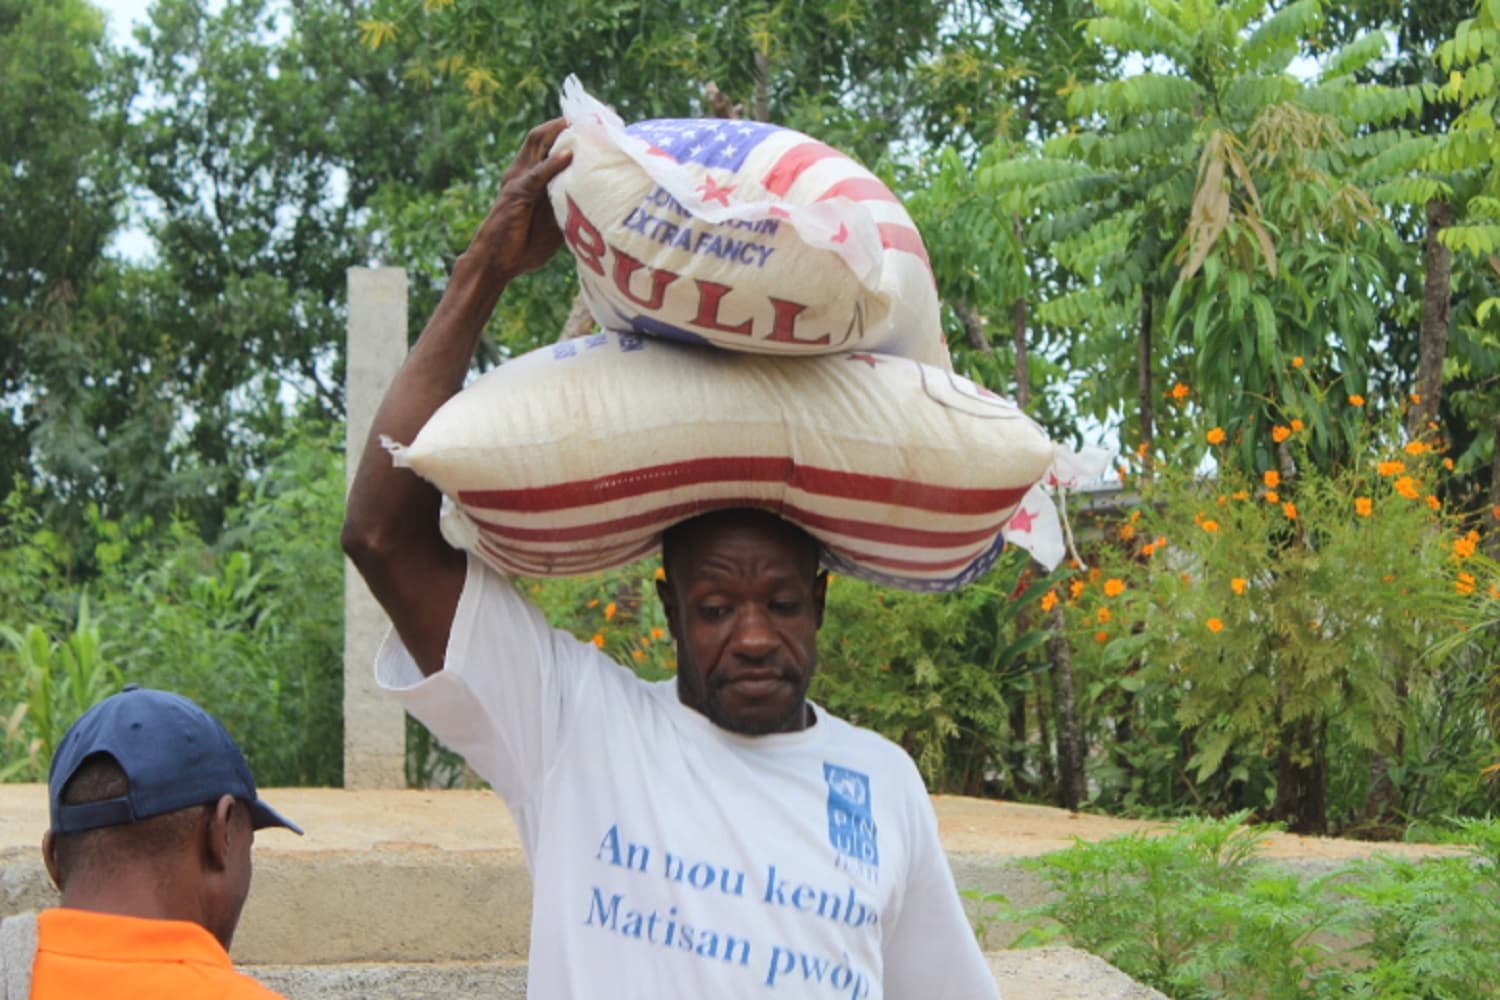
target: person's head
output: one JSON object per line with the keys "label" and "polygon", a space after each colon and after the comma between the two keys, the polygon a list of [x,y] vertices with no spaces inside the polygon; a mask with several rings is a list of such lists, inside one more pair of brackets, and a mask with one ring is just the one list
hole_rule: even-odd
{"label": "person's head", "polygon": [[59,744],[49,773],[50,827],[43,840],[44,862],[66,905],[136,916],[185,918],[201,924],[228,948],[250,887],[254,830],[271,825],[302,831],[260,800],[245,758],[221,724],[193,702],[174,693],[130,687],[90,708],[68,731]]}
{"label": "person's head", "polygon": [[801,730],[810,722],[805,696],[816,666],[816,633],[823,619],[827,575],[819,571],[819,545],[808,533],[764,510],[737,508],[712,512],[670,527],[663,535],[663,563],[667,573],[657,586],[678,652],[678,690],[680,700],[726,730],[751,735]]}

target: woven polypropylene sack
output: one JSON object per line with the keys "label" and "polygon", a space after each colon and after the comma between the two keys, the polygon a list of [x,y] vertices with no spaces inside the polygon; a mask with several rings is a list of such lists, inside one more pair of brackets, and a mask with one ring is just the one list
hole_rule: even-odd
{"label": "woven polypropylene sack", "polygon": [[1054,445],[1014,404],[944,369],[889,355],[862,352],[817,358],[783,358],[737,354],[610,331],[559,343],[508,362],[478,379],[439,409],[408,447],[391,446],[398,460],[437,485],[449,500],[443,523],[447,537],[509,575],[564,576],[601,570],[646,557],[657,549],[664,527],[718,507],[766,508],[801,526],[824,544],[826,566],[868,580],[918,590],[954,590],[987,571],[1002,548],[1001,528],[1054,461]]}
{"label": "woven polypropylene sack", "polygon": [[585,302],[602,327],[756,353],[812,355],[864,350],[900,355],[944,368],[952,367],[942,333],[937,294],[925,246],[911,217],[887,186],[851,158],[801,133],[770,124],[723,119],[661,119],[627,125],[570,78],[564,90],[563,109],[571,127],[557,140],[556,149],[573,153],[573,163],[549,186],[553,209],[576,261]]}

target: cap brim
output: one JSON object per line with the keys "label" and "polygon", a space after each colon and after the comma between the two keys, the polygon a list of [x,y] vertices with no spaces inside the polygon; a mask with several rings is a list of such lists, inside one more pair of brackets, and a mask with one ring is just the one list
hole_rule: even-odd
{"label": "cap brim", "polygon": [[250,811],[252,819],[253,828],[258,830],[269,827],[284,827],[302,836],[303,831],[298,825],[292,822],[262,800],[258,799],[250,803]]}

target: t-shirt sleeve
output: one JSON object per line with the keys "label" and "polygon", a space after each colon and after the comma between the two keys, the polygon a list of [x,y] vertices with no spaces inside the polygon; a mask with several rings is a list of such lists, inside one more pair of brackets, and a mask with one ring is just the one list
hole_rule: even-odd
{"label": "t-shirt sleeve", "polygon": [[538,609],[518,593],[513,584],[471,556],[465,583],[453,618],[442,670],[425,678],[394,630],[388,635],[376,658],[376,680],[448,746],[464,756],[469,765],[515,809],[527,806],[555,757],[570,710],[591,673],[579,642],[570,635],[550,627]]}
{"label": "t-shirt sleeve", "polygon": [[949,863],[940,842],[935,813],[924,790],[913,803],[911,864],[895,918],[884,940],[884,996],[889,1000],[999,1000],[999,989],[964,912]]}

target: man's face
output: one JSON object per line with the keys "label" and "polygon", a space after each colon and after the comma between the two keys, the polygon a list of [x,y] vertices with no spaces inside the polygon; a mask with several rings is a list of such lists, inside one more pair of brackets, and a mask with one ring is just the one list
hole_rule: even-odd
{"label": "man's face", "polygon": [[722,728],[747,735],[795,731],[807,727],[806,693],[816,665],[816,634],[822,620],[827,577],[817,572],[815,547],[769,516],[722,519],[689,535],[658,588],[678,650],[678,688],[680,700]]}

